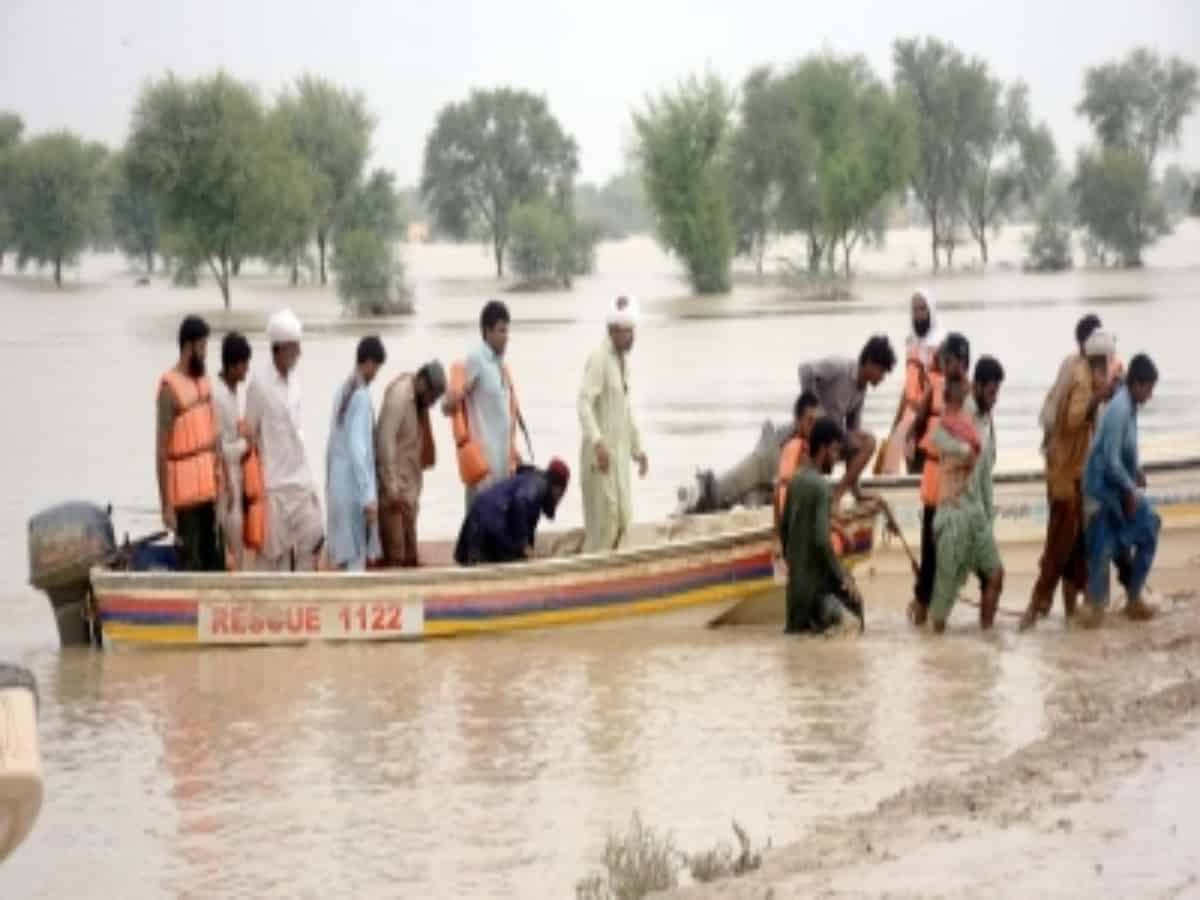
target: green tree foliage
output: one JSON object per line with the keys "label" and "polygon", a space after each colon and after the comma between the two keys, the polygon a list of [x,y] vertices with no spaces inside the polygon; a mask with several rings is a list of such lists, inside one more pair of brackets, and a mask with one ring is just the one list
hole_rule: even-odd
{"label": "green tree foliage", "polygon": [[570,287],[574,276],[591,273],[594,265],[594,249],[603,227],[593,221],[580,221],[543,200],[519,206],[514,210],[510,224],[511,237],[508,249],[510,266],[527,287],[559,286]]}
{"label": "green tree foliage", "polygon": [[30,262],[53,266],[55,285],[62,285],[62,264],[73,262],[92,240],[103,217],[102,181],[105,151],[100,145],[86,143],[76,136],[66,131],[47,134],[20,144],[11,157],[7,206],[11,217],[13,244],[16,250],[18,268]]}
{"label": "green tree foliage", "polygon": [[1004,91],[1000,82],[985,74],[986,84],[972,95],[981,103],[976,112],[979,117],[971,131],[963,180],[962,213],[970,233],[979,246],[982,263],[988,264],[988,236],[999,231],[1001,223],[1017,202],[1032,204],[1054,176],[1057,165],[1053,139],[1046,124],[1034,125],[1030,114],[1027,85],[1018,81]]}
{"label": "green tree foliage", "polygon": [[1166,167],[1163,177],[1161,189],[1163,201],[1170,222],[1188,216],[1194,193],[1200,186],[1200,173],[1189,174],[1179,165],[1174,163]]}
{"label": "green tree foliage", "polygon": [[254,89],[224,73],[187,82],[172,75],[146,85],[135,108],[128,148],[132,171],[152,187],[160,201],[166,229],[174,233],[172,243],[207,264],[219,286],[226,309],[231,303],[230,281],[235,262],[261,249],[280,210],[280,184],[293,172],[290,149],[277,128],[272,128]]}
{"label": "green tree foliage", "polygon": [[345,307],[355,315],[364,316],[410,314],[413,310],[410,292],[404,281],[404,269],[394,250],[393,244],[376,231],[366,228],[338,229],[332,262],[336,290]]}
{"label": "green tree foliage", "polygon": [[730,90],[714,75],[701,79],[692,78],[681,84],[677,90],[648,101],[645,110],[633,116],[639,143],[637,153],[644,177],[647,197],[655,213],[658,236],[664,245],[684,262],[693,288],[703,294],[729,291],[735,240],[732,210],[730,150],[734,102]]}
{"label": "green tree foliage", "polygon": [[576,187],[574,197],[574,211],[581,220],[598,223],[604,238],[618,240],[634,234],[647,233],[653,231],[653,222],[646,198],[643,181],[639,173],[627,171],[611,177],[604,185],[581,184]]}
{"label": "green tree foliage", "polygon": [[[299,283],[301,269],[317,270],[318,266],[312,260],[309,251],[311,240],[319,218],[319,198],[324,182],[313,170],[306,160],[294,152],[278,153],[278,161],[268,175],[271,194],[272,214],[263,223],[250,250],[273,265],[285,268],[289,273],[289,282],[293,287]],[[234,275],[238,274],[239,259],[235,258],[231,264]],[[280,134],[277,138],[281,147],[287,139]]]}
{"label": "green tree foliage", "polygon": [[341,208],[358,184],[370,151],[370,141],[375,125],[361,93],[348,91],[314,75],[304,75],[298,79],[293,90],[286,91],[279,100],[275,111],[282,119],[293,147],[307,163],[315,180],[313,205],[321,284],[327,284],[325,257],[327,245]]}
{"label": "green tree foliage", "polygon": [[1100,147],[1081,153],[1074,186],[1080,221],[1103,261],[1110,252],[1124,266],[1140,266],[1143,249],[1168,230],[1161,194],[1154,186],[1154,165],[1161,150],[1177,145],[1182,125],[1200,99],[1200,69],[1178,58],[1162,59],[1156,52],[1138,48],[1123,59],[1087,70],[1085,77],[1085,95],[1076,110],[1091,123]]}
{"label": "green tree foliage", "polygon": [[1170,231],[1164,206],[1154,184],[1149,166],[1137,151],[1118,148],[1103,148],[1096,150],[1082,150],[1079,155],[1073,189],[1079,220],[1084,225],[1101,264],[1107,263],[1111,254],[1115,263],[1123,267],[1136,267],[1142,265],[1142,250]]}
{"label": "green tree foliage", "polygon": [[395,175],[386,169],[376,169],[364,183],[356,187],[346,199],[337,222],[338,229],[372,231],[388,242],[393,242],[400,237],[405,227],[403,198],[395,186]]}
{"label": "green tree foliage", "polygon": [[145,179],[143,173],[130,166],[128,156],[121,152],[110,159],[107,183],[109,188],[109,216],[114,244],[128,257],[144,263],[147,273],[153,273],[161,238],[160,215],[152,188]]}
{"label": "green tree foliage", "polygon": [[1037,201],[1035,218],[1036,226],[1034,233],[1026,239],[1027,254],[1024,267],[1029,271],[1056,272],[1071,268],[1073,264],[1071,223],[1074,215],[1069,184],[1057,179],[1045,188]]}
{"label": "green tree foliage", "polygon": [[491,244],[498,278],[502,275],[512,213],[519,204],[550,198],[564,211],[570,204],[579,161],[575,141],[566,134],[543,98],[507,87],[486,91],[474,90],[465,101],[448,104],[441,110],[426,143],[421,191],[439,229],[461,240],[482,232]]}
{"label": "green tree foliage", "polygon": [[911,185],[927,216],[931,230],[931,254],[934,271],[939,268],[939,248],[946,246],[947,239],[957,240],[955,222],[963,220],[962,203],[973,152],[996,125],[992,116],[995,87],[983,62],[977,59],[968,59],[957,49],[933,38],[897,40],[894,45],[895,83],[898,92],[911,107],[916,121],[917,161],[912,174]]}
{"label": "green tree foliage", "polygon": [[12,158],[20,142],[24,126],[23,120],[17,114],[0,112],[0,268],[2,268],[4,255],[14,239],[13,226],[9,209],[9,195],[12,188]]}

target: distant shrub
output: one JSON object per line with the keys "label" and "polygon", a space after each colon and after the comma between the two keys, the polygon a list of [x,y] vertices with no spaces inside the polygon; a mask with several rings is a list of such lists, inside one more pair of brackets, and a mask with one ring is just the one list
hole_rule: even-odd
{"label": "distant shrub", "polygon": [[354,315],[369,316],[405,315],[414,312],[411,293],[405,282],[404,268],[389,242],[373,230],[355,229],[338,235],[332,260],[337,294],[345,307]]}
{"label": "distant shrub", "polygon": [[591,221],[579,222],[545,202],[539,201],[518,206],[510,216],[509,263],[525,287],[571,287],[574,276],[590,274],[594,268],[595,246],[601,236],[601,226]]}

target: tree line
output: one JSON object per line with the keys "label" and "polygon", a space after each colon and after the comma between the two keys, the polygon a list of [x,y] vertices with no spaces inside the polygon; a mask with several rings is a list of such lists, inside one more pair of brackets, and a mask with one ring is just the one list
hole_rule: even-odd
{"label": "tree line", "polygon": [[402,192],[388,169],[367,170],[375,121],[362,95],[308,74],[267,104],[255,88],[224,73],[188,80],[170,74],[146,84],[136,102],[126,143],[115,152],[65,131],[24,138],[21,118],[0,112],[0,264],[11,251],[19,264],[49,265],[60,284],[63,267],[88,247],[117,247],[152,271],[162,257],[182,283],[207,268],[229,308],[233,280],[250,257],[285,270],[294,285],[304,271],[324,286],[332,268],[342,300],[362,314],[410,309],[401,261],[394,251],[408,210],[422,214],[440,236],[487,244],[499,279],[509,266],[527,286],[565,285],[592,268],[596,241],[649,229],[682,263],[699,293],[729,290],[734,256],[747,256],[761,273],[768,247],[783,234],[801,234],[806,250],[799,271],[851,275],[853,252],[883,239],[891,212],[900,204],[917,209],[930,230],[931,268],[952,264],[956,248],[971,239],[986,265],[991,241],[1006,221],[1034,218],[1028,264],[1047,270],[1070,264],[1072,227],[1082,228],[1087,255],[1102,263],[1139,266],[1143,249],[1169,230],[1171,218],[1200,204],[1199,177],[1176,167],[1156,178],[1157,156],[1174,145],[1198,98],[1197,67],[1144,50],[1086,71],[1079,109],[1096,136],[1065,172],[1046,123],[1033,121],[1026,84],[1001,82],[984,62],[934,38],[896,40],[890,84],[859,55],[814,54],[786,67],[756,67],[736,91],[715,76],[693,77],[634,110],[633,167],[601,186],[578,184],[579,149],[542,97],[508,87],[475,91],[441,109],[427,138],[419,187]]}
{"label": "tree line", "polygon": [[780,234],[802,234],[808,250],[800,268],[813,275],[838,270],[849,278],[854,249],[882,239],[892,207],[915,202],[930,230],[931,268],[953,264],[954,250],[968,238],[977,244],[982,263],[989,262],[989,242],[1005,223],[1022,214],[1037,219],[1037,228],[1029,243],[1029,266],[1054,269],[1070,263],[1071,226],[1082,228],[1088,257],[1125,266],[1141,265],[1142,250],[1169,230],[1170,216],[1200,205],[1200,172],[1190,176],[1175,166],[1161,182],[1154,176],[1157,153],[1178,143],[1181,126],[1198,101],[1197,67],[1177,58],[1163,59],[1147,49],[1086,71],[1079,112],[1093,128],[1094,142],[1079,152],[1073,174],[1062,169],[1049,127],[1031,116],[1028,87],[1022,82],[1003,84],[984,62],[934,38],[896,40],[893,49],[894,75],[888,86],[860,55],[815,54],[785,68],[753,69],[736,92],[715,76],[694,77],[650,100],[634,114],[639,162],[660,239],[685,265],[692,285],[699,293],[728,291],[734,255],[751,257],[761,274],[765,250]]}

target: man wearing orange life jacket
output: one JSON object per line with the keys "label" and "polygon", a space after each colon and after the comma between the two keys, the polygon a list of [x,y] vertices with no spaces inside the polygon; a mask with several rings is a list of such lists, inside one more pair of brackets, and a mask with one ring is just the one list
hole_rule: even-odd
{"label": "man wearing orange life jacket", "polygon": [[237,388],[247,377],[251,356],[251,348],[247,339],[237,331],[227,333],[222,343],[222,369],[214,384],[214,405],[217,424],[222,480],[218,509],[218,518],[230,569],[239,570],[243,568],[244,553],[243,540],[243,488],[242,467],[250,448],[248,440],[249,431],[241,415]]}
{"label": "man wearing orange life jacket", "polygon": [[905,463],[910,473],[919,473],[923,466],[923,454],[913,436],[913,428],[929,382],[929,375],[941,338],[937,324],[936,309],[932,298],[927,290],[919,289],[911,297],[912,330],[906,340],[905,381],[890,435],[877,456],[876,474],[898,474]]}
{"label": "man wearing orange life jacket", "polygon": [[914,599],[909,609],[910,618],[917,624],[925,623],[932,598],[936,573],[937,546],[934,528],[939,492],[939,455],[933,439],[938,427],[944,399],[944,387],[947,379],[967,379],[970,371],[970,344],[964,336],[952,331],[943,342],[934,367],[930,372],[926,394],[914,425],[914,433],[920,436],[920,447],[925,455],[920,487],[920,496],[923,508],[921,542],[921,555],[914,590]]}
{"label": "man wearing orange life jacket", "polygon": [[466,505],[469,510],[473,498],[488,486],[511,475],[519,462],[515,449],[515,433],[519,417],[514,386],[504,356],[507,349],[510,320],[509,310],[502,302],[491,300],[483,308],[480,319],[481,343],[463,362],[452,365],[449,385],[443,404],[443,412],[451,417],[458,451],[460,474],[466,488]]}
{"label": "man wearing orange life jacket", "polygon": [[163,523],[174,532],[182,548],[180,566],[190,571],[221,571],[225,567],[219,539],[216,506],[219,488],[218,439],[210,384],[205,372],[207,341],[210,331],[206,322],[197,316],[187,316],[181,324],[178,337],[180,353],[178,363],[161,376],[157,402],[157,472]]}
{"label": "man wearing orange life jacket", "polygon": [[778,530],[786,501],[788,485],[808,456],[807,442],[812,428],[820,413],[820,404],[815,394],[811,392],[802,392],[797,399],[794,409],[793,436],[785,443],[780,452],[774,499],[776,529]]}

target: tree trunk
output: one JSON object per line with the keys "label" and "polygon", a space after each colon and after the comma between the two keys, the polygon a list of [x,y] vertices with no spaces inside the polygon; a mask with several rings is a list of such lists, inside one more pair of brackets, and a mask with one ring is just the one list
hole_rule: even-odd
{"label": "tree trunk", "polygon": [[321,286],[327,285],[326,258],[326,233],[325,229],[318,229],[317,238],[319,253],[319,260],[320,282]]}
{"label": "tree trunk", "polygon": [[496,266],[496,275],[497,279],[502,279],[504,274],[503,269],[503,251],[504,249],[502,241],[497,237],[493,242],[494,255]]}
{"label": "tree trunk", "polygon": [[986,235],[986,229],[980,231],[979,240],[978,238],[981,254],[981,259],[984,266],[986,267],[988,263],[988,245]]}
{"label": "tree trunk", "polygon": [[231,258],[231,273],[233,277],[239,277],[242,263],[242,258],[239,256],[235,256]]}
{"label": "tree trunk", "polygon": [[221,291],[225,310],[229,311],[231,307],[231,297],[229,273],[229,258],[225,255],[219,256],[220,267],[219,269],[211,256],[206,257],[212,271]]}
{"label": "tree trunk", "polygon": [[939,238],[936,215],[930,214],[931,234],[931,246],[933,273],[936,274],[939,268],[939,255],[938,251],[939,245]]}
{"label": "tree trunk", "polygon": [[946,262],[948,271],[953,269],[953,257],[956,247],[956,245],[952,235],[950,240],[946,242]]}
{"label": "tree trunk", "polygon": [[290,286],[295,287],[299,285],[299,266],[298,259],[294,257],[292,261],[290,277]]}
{"label": "tree trunk", "polygon": [[810,276],[819,274],[821,260],[823,255],[823,250],[814,233],[811,230],[808,234],[808,268]]}
{"label": "tree trunk", "polygon": [[851,274],[850,262],[852,246],[850,242],[844,238],[843,243],[844,276],[847,281],[851,278]]}
{"label": "tree trunk", "polygon": [[756,273],[759,279],[763,278],[764,268],[765,246],[765,241],[760,241],[757,245],[755,253]]}
{"label": "tree trunk", "polygon": [[146,254],[147,273],[151,275],[154,274],[154,253],[153,249],[147,249]]}
{"label": "tree trunk", "polygon": [[61,287],[62,283],[62,256],[56,256],[54,260],[54,279],[56,287]]}

